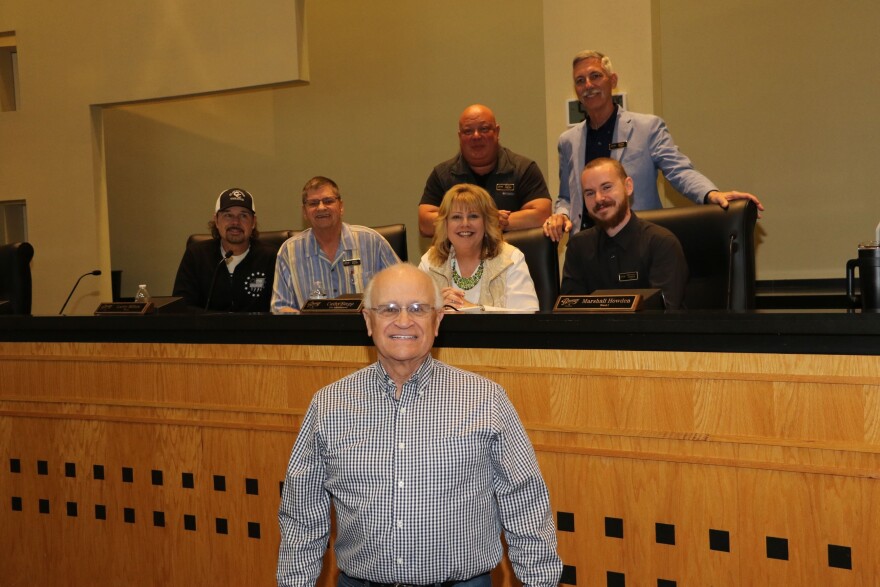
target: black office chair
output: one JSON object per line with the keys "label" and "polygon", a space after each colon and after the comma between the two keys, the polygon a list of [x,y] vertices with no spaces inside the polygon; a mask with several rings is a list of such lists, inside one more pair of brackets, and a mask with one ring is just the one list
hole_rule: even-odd
{"label": "black office chair", "polygon": [[393,224],[375,227],[370,227],[378,232],[387,240],[394,251],[402,262],[408,262],[407,239],[405,224]]}
{"label": "black office chair", "polygon": [[0,313],[5,314],[30,315],[32,306],[32,282],[30,264],[34,254],[33,246],[26,242],[20,242],[0,246]]}
{"label": "black office chair", "polygon": [[741,311],[755,308],[756,290],[755,250],[754,231],[757,218],[757,206],[749,200],[736,200],[725,210],[716,205],[693,206],[636,212],[639,217],[664,227],[673,232],[681,243],[689,268],[689,279],[685,289],[684,304],[687,309],[726,309]]}
{"label": "black office chair", "polygon": [[521,250],[524,255],[530,274],[535,286],[539,302],[539,307],[542,312],[548,312],[552,310],[559,294],[560,282],[560,273],[557,243],[545,236],[541,227],[504,233],[505,241]]}

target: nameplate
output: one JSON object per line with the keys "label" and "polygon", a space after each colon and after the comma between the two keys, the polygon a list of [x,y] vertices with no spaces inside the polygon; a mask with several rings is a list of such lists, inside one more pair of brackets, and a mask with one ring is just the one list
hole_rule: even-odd
{"label": "nameplate", "polygon": [[144,315],[154,312],[155,308],[151,302],[107,302],[99,304],[93,315],[99,316],[120,315]]}
{"label": "nameplate", "polygon": [[336,298],[332,299],[308,300],[301,309],[301,312],[305,314],[331,314],[354,313],[360,313],[362,309],[362,299],[356,298]]}
{"label": "nameplate", "polygon": [[588,313],[611,312],[634,312],[638,308],[641,298],[639,294],[626,295],[565,295],[559,296],[553,309],[554,313]]}

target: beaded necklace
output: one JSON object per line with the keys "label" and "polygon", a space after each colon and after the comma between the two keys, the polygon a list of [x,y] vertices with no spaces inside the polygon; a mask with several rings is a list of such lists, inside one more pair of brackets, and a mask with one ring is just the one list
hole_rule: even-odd
{"label": "beaded necklace", "polygon": [[452,262],[452,273],[453,283],[461,289],[466,291],[471,289],[477,285],[480,281],[483,273],[484,263],[482,259],[477,269],[471,277],[465,278],[460,275],[457,269],[457,264],[454,259]]}

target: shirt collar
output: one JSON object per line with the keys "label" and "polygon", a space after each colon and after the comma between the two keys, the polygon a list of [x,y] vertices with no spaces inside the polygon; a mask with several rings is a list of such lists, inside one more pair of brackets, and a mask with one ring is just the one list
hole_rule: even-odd
{"label": "shirt collar", "polygon": [[642,222],[637,217],[634,211],[630,210],[631,215],[630,219],[624,227],[613,237],[609,237],[604,230],[599,230],[599,236],[601,244],[607,245],[612,243],[624,250],[628,250],[632,246],[636,239],[638,232],[638,225]]}
{"label": "shirt collar", "polygon": [[585,127],[589,132],[600,133],[605,133],[612,134],[618,117],[618,105],[614,104],[614,109],[611,115],[600,127],[594,130],[589,125],[590,120],[589,115],[586,116]]}
{"label": "shirt collar", "polygon": [[[339,258],[340,254],[346,251],[351,251],[355,249],[354,237],[347,223],[343,222],[341,227],[340,246],[337,250],[337,258]],[[319,256],[321,252],[320,246],[318,244],[312,228],[306,230],[306,234],[307,244],[305,248],[306,257],[312,257]],[[336,259],[330,259],[331,263]]]}
{"label": "shirt collar", "polygon": [[[435,365],[435,359],[429,354],[423,362],[404,385],[401,394],[401,400],[407,399],[414,394],[420,394],[426,389],[432,378]],[[396,391],[396,385],[382,365],[378,360],[375,364],[375,371],[376,381],[380,388],[384,390],[389,396],[393,398]]]}
{"label": "shirt collar", "polygon": [[[494,173],[501,174],[507,174],[515,171],[515,167],[511,158],[509,150],[499,145],[499,149],[495,169],[484,176]],[[456,159],[451,168],[452,175],[459,176],[476,175],[464,159],[460,151]]]}

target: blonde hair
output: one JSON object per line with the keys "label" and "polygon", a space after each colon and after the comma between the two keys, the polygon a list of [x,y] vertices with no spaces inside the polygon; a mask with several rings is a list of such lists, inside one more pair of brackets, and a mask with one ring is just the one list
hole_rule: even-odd
{"label": "blonde hair", "polygon": [[490,259],[496,257],[501,251],[503,243],[503,234],[500,226],[498,210],[494,201],[485,189],[472,184],[458,184],[446,192],[440,205],[438,215],[435,221],[435,231],[431,248],[428,253],[430,261],[437,266],[446,262],[449,257],[452,246],[448,236],[448,217],[456,205],[470,211],[476,211],[482,216],[484,223],[484,235],[480,259]]}

